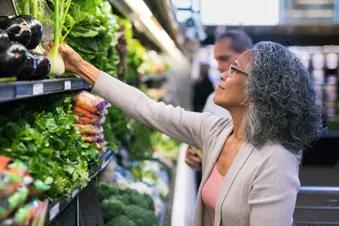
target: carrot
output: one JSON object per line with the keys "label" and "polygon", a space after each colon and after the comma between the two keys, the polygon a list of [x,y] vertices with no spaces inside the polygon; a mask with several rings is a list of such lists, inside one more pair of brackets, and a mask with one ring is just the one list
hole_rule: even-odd
{"label": "carrot", "polygon": [[89,125],[74,124],[74,126],[76,126],[79,130],[81,134],[89,134],[94,135],[100,132],[95,126],[89,124]]}
{"label": "carrot", "polygon": [[96,119],[92,119],[84,116],[82,117],[77,115],[75,116],[77,123],[82,124],[94,124],[99,121]]}
{"label": "carrot", "polygon": [[85,116],[92,119],[98,119],[99,121],[100,117],[101,116],[96,115],[81,108],[76,106],[74,106],[74,110],[77,115],[81,116]]}
{"label": "carrot", "polygon": [[88,111],[89,112],[94,113],[96,113],[94,114],[99,113],[98,109],[95,108],[95,107],[88,105],[84,103],[78,102],[80,101],[75,101],[75,104],[76,106]]}

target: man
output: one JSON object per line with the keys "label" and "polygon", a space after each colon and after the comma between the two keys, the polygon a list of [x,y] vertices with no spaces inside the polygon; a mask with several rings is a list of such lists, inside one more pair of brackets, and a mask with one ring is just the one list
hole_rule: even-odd
{"label": "man", "polygon": [[[240,30],[228,30],[223,33],[217,37],[214,47],[214,56],[217,62],[218,69],[221,73],[228,70],[231,64],[244,52],[252,48],[253,44],[252,39],[244,32]],[[211,93],[206,102],[203,112],[209,112],[216,115],[220,117],[230,117],[229,112],[225,109],[218,106],[214,104],[214,96],[215,92]],[[185,160],[187,164],[193,168],[200,168],[201,160],[198,156],[197,151],[189,147],[187,151]],[[200,179],[197,183],[200,184]]]}

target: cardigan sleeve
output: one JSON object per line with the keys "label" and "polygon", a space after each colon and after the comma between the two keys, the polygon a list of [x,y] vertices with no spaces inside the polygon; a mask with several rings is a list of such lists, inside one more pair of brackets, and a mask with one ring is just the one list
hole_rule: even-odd
{"label": "cardigan sleeve", "polygon": [[256,176],[252,184],[252,189],[249,196],[250,218],[250,226],[283,226],[292,225],[294,209],[295,207],[297,194],[300,186],[300,182],[298,176],[298,162],[296,156],[292,153],[286,150],[282,150],[281,149],[273,152],[258,169],[256,173]]}
{"label": "cardigan sleeve", "polygon": [[213,126],[221,120],[223,120],[208,113],[198,113],[187,111],[179,107],[175,107],[159,102],[154,101],[141,91],[122,82],[103,72],[102,73],[93,88],[92,92],[102,97],[132,117],[146,125],[167,135],[188,144],[201,149],[204,141],[209,139]]}

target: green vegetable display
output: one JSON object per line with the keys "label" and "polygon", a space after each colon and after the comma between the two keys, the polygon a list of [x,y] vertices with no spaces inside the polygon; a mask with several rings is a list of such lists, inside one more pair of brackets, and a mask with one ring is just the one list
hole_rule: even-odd
{"label": "green vegetable display", "polygon": [[158,220],[154,213],[154,203],[151,197],[147,195],[140,195],[137,191],[130,189],[120,190],[115,187],[104,184],[99,184],[99,194],[101,202],[101,206],[105,225],[124,226],[128,225],[149,226],[154,226],[158,224]]}
{"label": "green vegetable display", "polygon": [[129,82],[130,83],[135,83],[138,78],[139,73],[138,70],[139,66],[145,61],[144,57],[146,53],[146,49],[142,46],[139,40],[133,38],[132,24],[129,20],[120,18],[118,22],[124,26],[125,35],[127,46],[127,63],[125,75],[125,81]]}
{"label": "green vegetable display", "polygon": [[130,131],[132,135],[133,133],[133,138],[131,142],[128,147],[129,147],[129,151],[131,155],[131,160],[139,160],[148,159],[152,158],[153,151],[152,147],[151,138],[152,135],[155,131],[152,129],[135,120],[131,120],[130,125]]}
{"label": "green vegetable display", "polygon": [[127,218],[133,221],[136,225],[141,226],[156,226],[158,222],[157,223],[157,218],[155,215],[153,211],[147,210],[146,210],[140,206],[134,205],[129,205],[125,207],[125,214]]}
{"label": "green vegetable display", "polygon": [[105,123],[103,124],[104,132],[104,136],[108,145],[108,147],[114,150],[121,146],[127,146],[128,144],[128,139],[129,129],[127,128],[128,120],[128,116],[119,109],[115,107],[111,106],[113,107],[108,108],[108,114],[107,112]]}
{"label": "green vegetable display", "polygon": [[31,15],[36,18],[40,21],[42,21],[46,20],[45,15],[46,0],[15,0],[15,5],[19,15]]}
{"label": "green vegetable display", "polygon": [[123,202],[112,197],[113,198],[103,200],[102,204],[101,202],[103,214],[104,220],[106,222],[110,221],[111,219],[119,216],[125,213],[125,206]]}
{"label": "green vegetable display", "polygon": [[119,56],[115,51],[115,47],[117,43],[117,33],[119,26],[115,16],[113,15],[111,6],[109,2],[105,0],[73,0],[73,4],[70,13],[66,18],[66,22],[65,29],[69,34],[66,42],[72,47],[87,61],[95,65],[95,66],[113,76],[117,76],[117,65],[119,61]]}
{"label": "green vegetable display", "polygon": [[106,116],[106,120],[103,127],[104,129],[104,134],[105,138],[109,145],[108,145],[111,149],[115,149],[120,146],[125,146],[131,154],[131,160],[135,160],[148,159],[152,157],[153,150],[152,149],[152,135],[154,132],[154,130],[131,118],[121,111],[115,107],[110,107]]}
{"label": "green vegetable display", "polygon": [[[83,141],[79,132],[73,125],[74,121],[74,117],[71,108],[71,98],[67,98],[61,101],[57,101],[50,107],[24,106],[16,109],[6,116],[0,117],[0,154],[20,160],[27,163],[31,174],[34,178],[39,179],[48,185],[52,183],[52,187],[48,194],[50,198],[55,198],[61,195],[69,195],[75,190],[83,186],[86,186],[89,180],[89,168],[97,164],[98,154],[98,148]],[[43,102],[38,103],[44,106]]]}
{"label": "green vegetable display", "polygon": [[177,158],[179,148],[181,144],[181,142],[165,135],[159,132],[155,132],[154,134],[153,132],[151,139],[152,147],[153,147],[155,151],[160,152],[168,159],[172,161],[173,162],[175,162]]}
{"label": "green vegetable display", "polygon": [[137,226],[137,224],[136,224],[131,220],[129,220],[126,216],[122,215],[119,216],[115,218],[114,218],[104,225],[107,226]]}
{"label": "green vegetable display", "polygon": [[102,183],[101,182],[98,186],[99,190],[99,200],[102,201],[106,199],[108,199],[112,196],[115,196],[119,194],[119,189],[116,187],[110,186],[106,184]]}

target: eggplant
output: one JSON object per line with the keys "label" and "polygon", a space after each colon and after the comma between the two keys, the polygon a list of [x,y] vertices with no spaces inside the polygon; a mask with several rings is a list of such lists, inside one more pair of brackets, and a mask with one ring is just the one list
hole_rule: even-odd
{"label": "eggplant", "polygon": [[5,30],[1,30],[0,28],[0,41],[3,42],[9,42],[10,41],[9,38],[8,34]]}
{"label": "eggplant", "polygon": [[17,16],[17,18],[21,18],[25,20],[27,22],[28,26],[28,27],[31,31],[31,37],[30,41],[26,46],[27,49],[33,49],[37,47],[40,43],[43,35],[43,27],[39,20],[29,15],[19,15],[21,16]]}
{"label": "eggplant", "polygon": [[21,72],[24,67],[26,63],[29,52],[27,50],[22,44],[15,42],[9,42],[4,41],[0,42],[0,77],[3,77],[1,78],[16,76]]}
{"label": "eggplant", "polygon": [[17,79],[20,80],[34,80],[34,77],[37,65],[37,61],[33,55],[29,52],[28,53],[27,59],[26,61],[23,68],[19,74],[17,74]]}
{"label": "eggplant", "polygon": [[47,77],[49,73],[51,68],[51,64],[48,58],[44,55],[40,53],[36,52],[30,51],[32,55],[33,55],[37,62],[37,66],[35,72],[34,78],[39,80]]}
{"label": "eggplant", "polygon": [[8,17],[6,18],[2,17],[0,21],[0,28],[7,31],[9,37],[11,41],[16,41],[20,43],[25,46],[29,44],[30,42],[32,33],[26,21],[22,18],[18,17],[14,17],[12,18]]}

